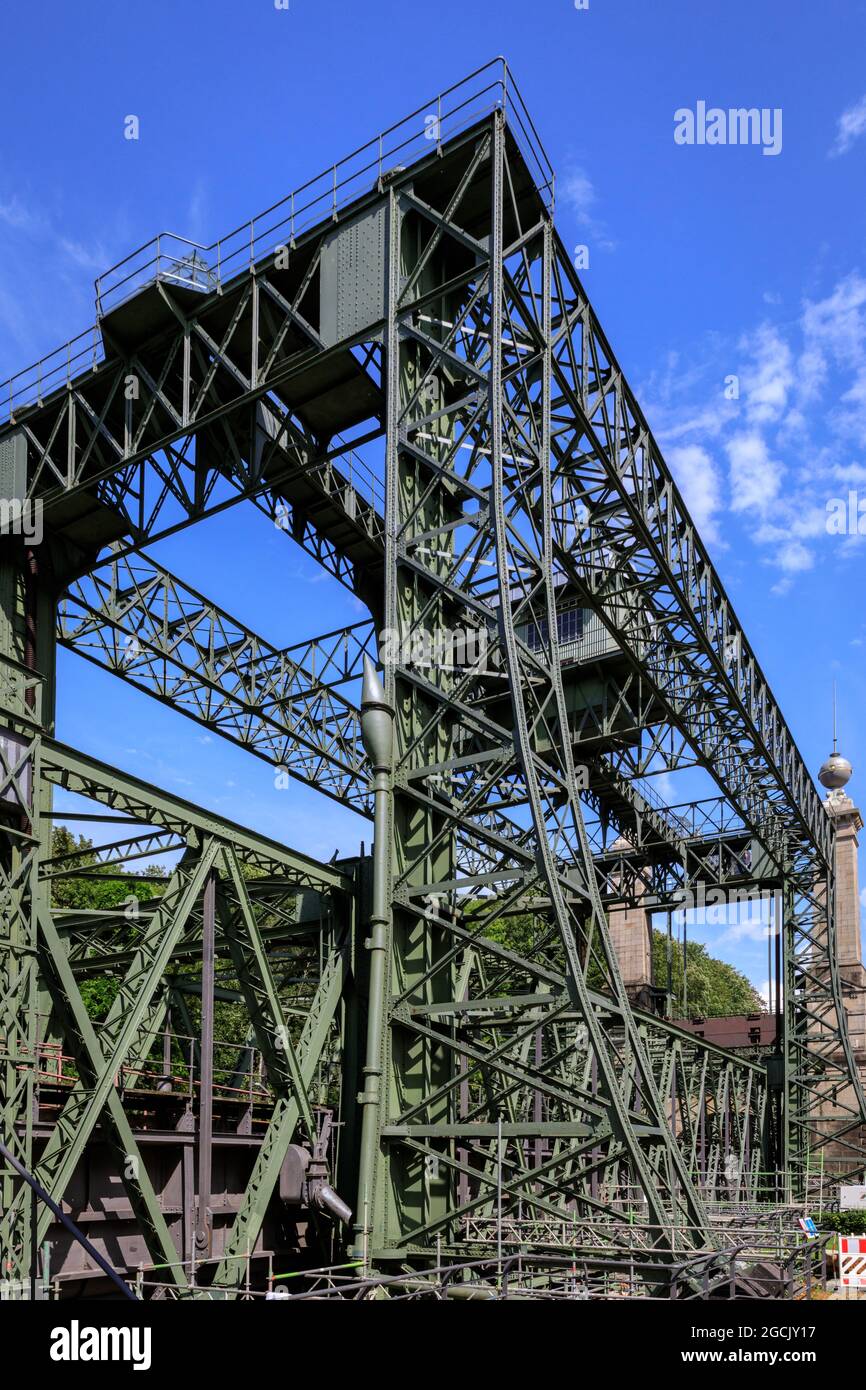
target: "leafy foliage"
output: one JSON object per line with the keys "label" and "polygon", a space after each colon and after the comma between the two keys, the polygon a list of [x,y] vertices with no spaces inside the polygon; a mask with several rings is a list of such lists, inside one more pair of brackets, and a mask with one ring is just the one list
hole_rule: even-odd
{"label": "leafy foliage", "polygon": [[833,1231],[843,1235],[866,1235],[866,1211],[848,1210],[850,1211],[822,1211],[815,1216],[815,1223],[817,1228],[822,1231]]}
{"label": "leafy foliage", "polygon": [[[690,1018],[722,1017],[759,1012],[762,1008],[762,1001],[747,978],[733,966],[710,955],[703,944],[690,941],[687,945],[687,985],[686,1016]],[[544,919],[529,912],[493,919],[484,930],[484,936],[521,956],[530,957],[547,925]],[[665,932],[654,930],[652,935],[653,981],[658,988],[668,988],[668,940]],[[671,944],[671,987],[676,1006],[674,1012],[681,1017],[684,994],[683,952],[681,944],[673,940]],[[469,927],[490,912],[490,900],[480,899],[464,907],[464,920]],[[512,974],[502,986],[502,993],[517,993],[532,986],[531,977]],[[598,963],[594,958],[587,968],[587,981],[591,988],[603,988],[603,975]]]}
{"label": "leafy foliage", "polygon": [[[671,945],[671,987],[677,1016],[684,1017],[682,1007],[685,996],[685,1016],[691,1019],[728,1016],[760,1012],[763,1006],[759,996],[745,975],[729,964],[711,956],[704,944],[691,941],[687,943],[686,957],[687,969],[687,998],[684,986],[684,966],[682,945],[673,939]],[[668,989],[668,936],[663,932],[654,928],[652,935],[653,980],[658,987]]]}
{"label": "leafy foliage", "polygon": [[[76,911],[108,911],[121,908],[125,917],[132,921],[137,910],[137,904],[158,897],[164,885],[164,873],[158,866],[151,865],[143,871],[148,881],[129,875],[121,866],[101,863],[94,842],[81,835],[77,837],[65,826],[59,825],[53,829],[51,851],[53,872],[70,871],[73,876],[52,879],[51,900],[54,908]],[[81,994],[90,1016],[97,1023],[105,1018],[117,992],[117,980],[112,976],[101,976],[82,981]],[[119,928],[112,939],[119,950],[130,943],[133,932]]]}

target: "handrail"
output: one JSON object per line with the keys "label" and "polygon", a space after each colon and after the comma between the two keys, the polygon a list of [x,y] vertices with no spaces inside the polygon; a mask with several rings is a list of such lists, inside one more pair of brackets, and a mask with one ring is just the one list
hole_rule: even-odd
{"label": "handrail", "polygon": [[[554,205],[555,173],[504,57],[492,59],[238,227],[207,246],[164,230],[101,274],[95,281],[97,320],[93,326],[0,384],[0,423],[14,418],[15,410],[37,404],[90,369],[95,370],[106,357],[99,320],[149,284],[165,279],[195,289],[221,292],[226,282],[284,243],[290,246],[298,233],[333,215],[369,189],[374,171],[379,181],[395,168],[395,162],[416,146],[419,151],[434,141],[440,151],[445,133],[450,139],[496,109],[504,112],[515,138],[551,211]],[[285,239],[275,247],[273,238],[279,234]]]}

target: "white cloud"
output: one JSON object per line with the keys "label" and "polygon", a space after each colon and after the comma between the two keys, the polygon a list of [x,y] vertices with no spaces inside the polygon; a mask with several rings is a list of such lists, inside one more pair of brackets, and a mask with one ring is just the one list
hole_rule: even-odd
{"label": "white cloud", "polygon": [[827,377],[827,363],[823,353],[816,345],[809,345],[801,353],[797,363],[798,391],[801,403],[807,403],[814,400],[819,396]]}
{"label": "white cloud", "polygon": [[200,175],[193,185],[187,212],[187,235],[192,238],[201,240],[205,239],[203,229],[205,225],[207,209],[207,183]]}
{"label": "white cloud", "polygon": [[676,787],[673,779],[670,774],[665,771],[653,777],[653,785],[654,789],[665,804],[670,805],[674,803],[676,796]]}
{"label": "white cloud", "polygon": [[717,940],[718,945],[735,945],[746,941],[759,944],[766,942],[767,938],[773,934],[773,929],[767,920],[767,906],[765,902],[758,901],[748,904],[749,913],[746,919],[729,924]]}
{"label": "white cloud", "polygon": [[46,226],[45,221],[41,214],[25,206],[20,199],[17,194],[12,194],[8,201],[0,201],[0,220],[12,229],[34,233],[44,231]]}
{"label": "white cloud", "polygon": [[838,390],[837,404],[829,410],[829,421],[835,433],[866,445],[866,279],[855,271],[841,280],[823,300],[805,302],[801,324],[805,347],[797,365],[802,401],[813,401],[824,391],[830,378],[830,365],[852,377],[847,390]]}
{"label": "white cloud", "polygon": [[[740,517],[763,562],[777,571],[771,592],[780,597],[827,552],[827,500],[852,488],[866,488],[866,274],[856,269],[841,277],[822,295],[804,298],[799,318],[776,322],[765,317],[733,342],[709,331],[695,351],[665,354],[640,394],[650,402],[649,415],[698,526],[709,539],[721,532],[725,510]],[[854,536],[833,543],[833,559],[844,562],[863,557],[866,537]],[[727,399],[732,374],[739,381],[739,398]],[[727,467],[714,471],[712,459],[724,461]]]}
{"label": "white cloud", "polygon": [[735,434],[726,444],[730,473],[731,507],[736,512],[765,511],[778,495],[783,471],[781,464],[772,458],[762,435],[756,432]]}
{"label": "white cloud", "polygon": [[759,543],[776,545],[794,540],[814,539],[826,533],[826,508],[811,504],[804,494],[795,493],[793,502],[789,499],[781,499],[778,507],[774,507],[772,516],[763,518],[755,534],[756,539]]}
{"label": "white cloud", "polygon": [[61,255],[78,267],[87,271],[102,271],[109,265],[111,258],[100,242],[88,247],[84,242],[63,235],[48,216],[39,208],[27,206],[18,195],[13,193],[6,201],[0,200],[0,223],[9,228],[11,232],[27,238],[43,257],[48,253],[48,247],[59,249]]}
{"label": "white cloud", "polygon": [[799,541],[793,540],[781,546],[775,555],[775,563],[787,574],[799,573],[812,568],[814,561],[814,554]]}
{"label": "white cloud", "polygon": [[[663,425],[659,432],[667,440],[675,440],[690,436],[712,437],[718,435],[729,421],[732,414],[731,404],[720,397],[718,403],[712,403],[668,425]],[[653,414],[663,419],[662,411],[656,410]]]}
{"label": "white cloud", "polygon": [[596,191],[590,178],[582,167],[571,166],[557,183],[557,202],[570,210],[578,222],[601,249],[609,251],[614,250],[616,244],[611,238],[603,221],[597,217],[595,210],[598,200]]}
{"label": "white cloud", "polygon": [[591,215],[590,211],[597,201],[597,196],[591,180],[582,168],[572,168],[567,172],[558,189],[560,198],[577,216],[578,221],[585,222]]}
{"label": "white cloud", "polygon": [[805,302],[802,318],[802,328],[807,351],[820,354],[829,353],[840,364],[855,367],[863,363],[866,337],[866,324],[861,311],[866,303],[866,280],[856,270],[840,280],[831,293],[822,300]]}
{"label": "white cloud", "polygon": [[65,238],[61,238],[60,247],[69,258],[78,266],[86,270],[104,271],[109,263],[108,255],[102,246],[98,245],[91,249],[87,247],[82,243]]}
{"label": "white cloud", "polygon": [[830,157],[837,157],[846,153],[851,147],[866,131],[866,94],[845,111],[839,116],[836,138],[834,143],[829,152]]}
{"label": "white cloud", "polygon": [[754,365],[745,373],[745,387],[746,411],[751,424],[768,424],[779,420],[785,409],[790,391],[794,383],[794,374],[791,349],[774,327],[764,322],[751,337],[744,337],[740,345],[750,353]]}
{"label": "white cloud", "polygon": [[697,445],[676,446],[668,452],[668,460],[676,480],[683,494],[688,510],[702,535],[709,540],[718,539],[715,517],[722,504],[722,490],[719,475],[711,458],[705,449]]}
{"label": "white cloud", "polygon": [[855,462],[845,465],[835,465],[832,470],[832,476],[841,482],[855,485],[866,483],[866,466]]}

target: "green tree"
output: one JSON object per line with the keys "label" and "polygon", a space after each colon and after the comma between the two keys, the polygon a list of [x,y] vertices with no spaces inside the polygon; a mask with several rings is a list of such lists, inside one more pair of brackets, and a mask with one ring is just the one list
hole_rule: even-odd
{"label": "green tree", "polygon": [[[77,837],[64,825],[57,825],[52,832],[51,856],[52,860],[51,899],[52,908],[74,912],[111,911],[121,908],[124,925],[117,924],[111,936],[111,944],[119,950],[132,943],[133,930],[124,923],[134,921],[137,905],[160,895],[166,875],[158,866],[152,865],[143,870],[147,880],[127,874],[122,865],[101,864],[94,842],[81,835]],[[117,993],[118,984],[115,977],[104,975],[82,981],[81,993],[89,1014],[96,1022],[104,1019]]]}
{"label": "green tree", "polygon": [[[681,944],[674,939],[671,943],[671,981],[676,1013],[682,1018],[684,997],[686,1001],[685,1015],[690,1018],[721,1017],[758,1012],[762,1009],[762,1001],[747,978],[733,966],[710,955],[705,946],[697,942],[687,943],[687,991],[684,990],[683,952]],[[521,956],[531,957],[535,946],[549,928],[544,918],[528,912],[496,918],[488,923],[484,931],[485,936]],[[662,990],[668,986],[667,935],[654,928],[652,937],[653,983]],[[465,906],[464,922],[469,926],[490,912],[490,900],[479,899]],[[502,993],[513,994],[532,987],[532,976],[521,977],[515,972],[502,984]],[[604,974],[597,959],[593,958],[586,969],[590,988],[603,989]]]}
{"label": "green tree", "polygon": [[[682,943],[671,939],[671,961],[670,974],[675,1016],[683,1017],[683,1000],[686,999],[685,1016],[689,1018],[723,1017],[758,1012],[763,1008],[761,999],[747,978],[733,966],[710,955],[705,945],[691,941],[686,944],[687,992],[685,987]],[[652,937],[653,982],[658,988],[668,989],[668,938],[665,932],[654,928]]]}

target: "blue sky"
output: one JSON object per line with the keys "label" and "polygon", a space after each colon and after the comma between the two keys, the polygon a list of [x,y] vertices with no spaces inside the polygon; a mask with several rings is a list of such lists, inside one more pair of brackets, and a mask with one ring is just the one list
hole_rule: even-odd
{"label": "blue sky", "polygon": [[[675,4],[670,0],[593,0],[581,11],[569,0],[442,0],[418,7],[384,0],[291,0],[287,11],[266,0],[71,5],[47,0],[37,7],[14,6],[4,17],[5,80],[0,85],[0,379],[25,366],[93,322],[92,278],[161,229],[210,243],[498,52],[508,57],[558,176],[557,222],[568,242],[590,248],[583,282],[664,449],[810,768],[816,769],[829,749],[832,680],[839,681],[840,744],[855,764],[854,799],[866,757],[864,537],[827,534],[827,503],[866,493],[866,3],[827,0],[821,5]],[[317,855],[354,851],[367,827],[305,789],[275,794],[270,770],[62,653],[59,737]],[[356,619],[343,594],[264,520],[239,508],[154,552],[170,567],[279,644]],[[782,148],[772,157],[755,145],[678,145],[674,112],[702,101],[712,108],[755,107],[782,112]],[[736,942],[736,958],[759,981],[764,948]],[[124,140],[124,119],[132,113],[141,121],[138,141]],[[725,399],[726,378],[738,377],[739,399]]]}

